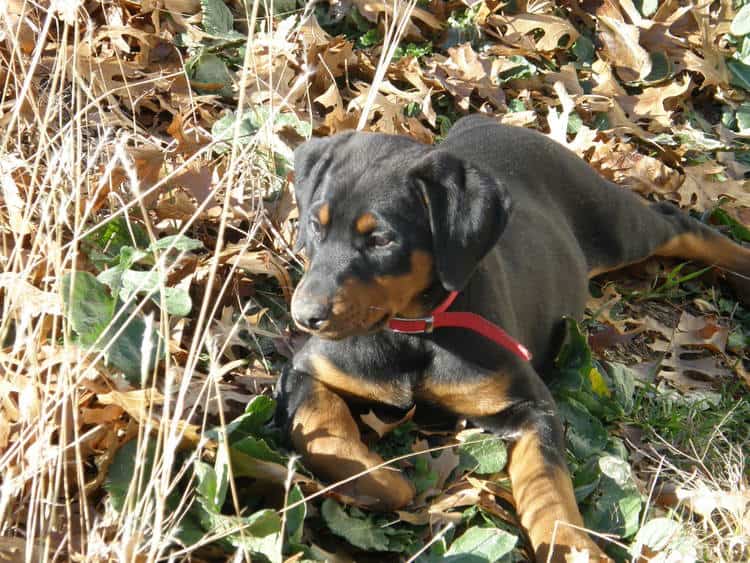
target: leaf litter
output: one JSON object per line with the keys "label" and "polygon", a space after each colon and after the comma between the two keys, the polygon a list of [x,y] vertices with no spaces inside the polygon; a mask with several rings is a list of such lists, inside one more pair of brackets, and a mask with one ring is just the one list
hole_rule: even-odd
{"label": "leaf litter", "polygon": [[[750,128],[750,12],[744,1],[684,5],[673,0],[658,2],[419,2],[405,20],[400,44],[386,69],[379,62],[393,41],[388,29],[411,6],[404,2],[275,3],[254,14],[249,4],[216,0],[108,1],[98,3],[8,3],[0,14],[1,127],[0,298],[3,304],[0,421],[0,463],[3,468],[0,529],[31,540],[6,546],[14,555],[47,538],[68,535],[62,557],[105,557],[121,547],[131,553],[200,553],[208,541],[223,554],[234,550],[268,559],[344,560],[373,549],[408,554],[424,549],[425,560],[465,557],[477,562],[527,557],[502,471],[506,454],[502,441],[463,430],[434,433],[412,422],[413,411],[393,423],[365,414],[376,447],[409,457],[399,464],[420,490],[418,502],[395,519],[368,514],[333,489],[327,492],[289,453],[270,421],[269,385],[300,340],[286,310],[303,262],[292,250],[297,220],[290,184],[293,149],[303,138],[357,128],[409,135],[426,143],[438,142],[461,114],[478,111],[510,123],[539,129],[577,153],[605,177],[650,199],[672,201],[745,243],[750,213],[748,132]],[[622,420],[632,411],[634,389],[686,398],[699,391],[707,396],[746,373],[750,315],[742,305],[666,264],[641,276],[614,274],[589,303],[588,342],[572,323],[558,367],[562,375],[556,393],[564,417],[576,492],[588,524],[631,544],[631,555],[693,553],[712,560],[738,554],[715,536],[688,549],[690,527],[647,506],[649,475],[623,440]],[[747,497],[735,492],[720,503],[721,486],[685,488],[681,502],[711,526],[732,512],[747,546]],[[108,520],[132,518],[136,527],[155,520],[163,527],[132,540],[122,527],[111,528],[106,543],[81,533],[76,518],[90,524],[92,511]],[[67,492],[43,485],[35,501],[21,493],[75,458],[79,471],[66,477]],[[38,518],[43,499],[70,508],[62,519]],[[100,499],[107,490],[111,505],[79,504],[76,489]],[[293,502],[284,537],[279,498]]]}

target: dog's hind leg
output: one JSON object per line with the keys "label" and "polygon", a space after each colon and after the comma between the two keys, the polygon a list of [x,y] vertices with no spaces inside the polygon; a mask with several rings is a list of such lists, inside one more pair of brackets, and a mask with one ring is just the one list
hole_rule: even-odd
{"label": "dog's hind leg", "polygon": [[750,249],[737,244],[710,227],[699,222],[669,203],[656,203],[639,210],[641,231],[634,229],[628,234],[620,233],[621,240],[612,246],[616,249],[614,261],[593,265],[589,273],[590,277],[641,261],[652,256],[672,257],[699,261],[708,265],[718,267],[726,273],[728,279],[745,301],[750,297]]}

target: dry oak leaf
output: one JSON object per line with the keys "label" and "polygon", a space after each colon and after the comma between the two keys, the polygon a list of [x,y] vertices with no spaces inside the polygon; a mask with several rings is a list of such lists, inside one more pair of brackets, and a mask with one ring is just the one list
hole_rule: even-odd
{"label": "dry oak leaf", "polygon": [[430,470],[435,471],[438,478],[435,484],[435,487],[440,490],[442,489],[449,476],[458,465],[460,461],[459,457],[452,448],[449,448],[441,451],[437,457],[430,456],[428,460]]}
{"label": "dry oak leaf", "polygon": [[704,89],[711,86],[718,86],[724,88],[729,88],[730,73],[725,61],[725,57],[721,53],[715,52],[710,48],[703,51],[704,57],[702,57],[690,50],[685,50],[679,57],[679,61],[683,64],[686,69],[701,74],[704,78],[699,89]]}
{"label": "dry oak leaf", "polygon": [[167,220],[173,220],[186,221],[190,219],[198,209],[193,199],[183,189],[177,188],[160,194],[156,202],[153,207],[154,212],[160,221]]}
{"label": "dry oak leaf", "polygon": [[361,420],[369,427],[376,432],[380,439],[407,421],[411,420],[416,410],[416,406],[414,406],[400,419],[390,423],[382,420],[375,414],[373,410],[369,410],[368,413],[360,415]]}
{"label": "dry oak leaf", "polygon": [[[629,117],[637,119],[649,119],[661,126],[659,130],[669,129],[673,126],[672,118],[672,111],[666,107],[667,101],[685,97],[691,89],[691,79],[686,76],[682,81],[676,80],[670,82],[664,86],[656,86],[645,88],[641,94],[629,96],[620,96],[616,99]],[[653,131],[653,127],[648,128]]]}
{"label": "dry oak leaf", "polygon": [[667,354],[666,358],[662,361],[658,375],[660,379],[669,381],[671,385],[683,392],[694,390],[713,390],[715,379],[732,376],[731,371],[723,366],[714,356],[706,356],[700,352],[701,349],[723,354],[727,342],[728,330],[717,325],[713,319],[695,317],[684,311],[678,325],[670,342],[656,341],[648,345],[653,350]]}
{"label": "dry oak leaf", "polygon": [[676,200],[682,207],[692,207],[701,212],[709,210],[716,206],[722,196],[732,200],[730,207],[750,207],[750,192],[747,181],[741,180],[729,180],[717,181],[716,175],[723,173],[724,167],[714,161],[710,160],[701,164],[684,168],[685,180],[676,192]]}
{"label": "dry oak leaf", "polygon": [[24,0],[11,0],[8,2],[4,2],[3,11],[3,21],[5,30],[0,30],[0,36],[12,36],[14,44],[19,46],[21,51],[28,56],[32,54],[37,44],[38,36],[41,26],[39,20],[39,14],[32,4]]}
{"label": "dry oak leaf", "polygon": [[[568,49],[577,40],[580,35],[576,29],[568,20],[548,14],[528,13],[524,13],[516,15],[493,15],[486,18],[489,24],[499,27],[505,27],[506,31],[502,35],[503,40],[508,43],[517,44],[525,49],[547,52],[551,52],[561,49]],[[528,33],[540,30],[544,33],[540,38],[527,37]]]}
{"label": "dry oak leaf", "polygon": [[218,182],[218,175],[217,170],[202,163],[195,163],[175,171],[165,182],[165,186],[172,187],[180,187],[186,190],[196,201],[198,205],[211,205],[214,201],[215,194],[213,189],[214,184]]}
{"label": "dry oak leaf", "polygon": [[314,72],[307,82],[312,95],[325,91],[331,84],[335,84],[335,79],[343,76],[351,70],[360,68],[358,53],[354,52],[352,42],[343,37],[336,37],[323,42],[308,46],[306,50],[307,62],[308,67]]}
{"label": "dry oak leaf", "polygon": [[722,52],[718,47],[718,36],[728,32],[731,16],[727,14],[727,9],[732,2],[721,2],[717,12],[711,13],[710,3],[700,3],[690,6],[690,27],[678,32],[695,50],[686,49],[679,53],[674,53],[672,57],[689,70],[702,74],[704,79],[701,85],[702,89],[710,86],[729,87],[730,73],[725,61],[727,53]]}
{"label": "dry oak leaf", "polygon": [[[93,95],[100,96],[105,95],[114,97],[132,111],[137,112],[140,104],[146,101],[157,100],[161,101],[162,97],[154,95],[158,92],[166,94],[171,98],[188,100],[190,89],[183,68],[177,63],[167,63],[159,65],[145,65],[115,57],[103,57],[93,55],[93,48],[89,45],[84,44],[75,50],[70,48],[68,55],[75,63],[80,74],[91,78],[89,83]],[[164,110],[173,111],[168,105]],[[132,124],[132,118],[125,121]]]}
{"label": "dry oak leaf", "polygon": [[729,152],[717,151],[716,156],[718,164],[719,163],[725,167],[725,171],[729,177],[735,180],[741,180],[747,177],[748,172],[750,172],[750,166],[749,166],[742,162],[738,161],[736,157],[737,153],[730,151]]}
{"label": "dry oak leaf", "polygon": [[[96,397],[102,405],[116,405],[120,407],[140,424],[158,428],[164,421],[151,410],[151,405],[159,405],[163,403],[163,397],[158,391],[150,389],[127,391],[112,391],[106,394],[101,394]],[[197,447],[201,436],[198,426],[179,419],[174,425],[176,432],[180,437],[180,443],[182,447]]]}
{"label": "dry oak leaf", "polygon": [[613,73],[611,64],[598,58],[592,65],[592,78],[596,84],[592,90],[593,93],[609,97],[625,96],[627,93],[616,78]]}
{"label": "dry oak leaf", "polygon": [[[176,13],[184,15],[187,14],[195,14],[199,12],[201,8],[201,0],[161,0],[158,4],[163,4],[163,9],[170,13],[171,16]],[[154,9],[156,9],[155,5]]]}
{"label": "dry oak leaf", "polygon": [[326,74],[337,78],[342,76],[350,69],[355,67],[357,62],[357,58],[353,51],[353,43],[342,37],[337,37],[325,46],[325,48],[318,56],[325,66],[326,70]]}
{"label": "dry oak leaf", "polygon": [[598,170],[602,175],[616,183],[627,187],[644,195],[659,194],[663,199],[676,191],[684,180],[678,171],[667,166],[661,161],[653,157],[637,152],[636,148],[628,144],[618,143],[614,138],[607,142],[598,144],[590,156],[590,164]]}
{"label": "dry oak leaf", "polygon": [[424,144],[433,144],[435,140],[435,136],[433,132],[422,124],[416,117],[407,117],[406,121],[403,124],[403,134],[411,137]]}
{"label": "dry oak leaf", "polygon": [[120,418],[125,411],[120,405],[111,404],[101,408],[81,408],[79,412],[79,419],[82,424],[108,424]]}
{"label": "dry oak leaf", "polygon": [[[221,255],[222,259],[250,273],[270,276],[276,279],[287,303],[291,303],[291,294],[293,286],[290,276],[284,264],[274,253],[264,250],[252,252],[241,252],[244,247],[241,243],[237,245],[228,245]],[[210,256],[207,261],[213,260]]]}
{"label": "dry oak leaf", "polygon": [[631,134],[649,143],[656,136],[635,123],[629,118],[625,111],[616,100],[612,100],[611,106],[607,113],[607,118],[612,129],[611,130],[619,135]]}
{"label": "dry oak leaf", "polygon": [[[378,23],[380,14],[387,14],[389,19],[393,17],[394,11],[394,6],[396,14],[404,14],[407,3],[403,0],[390,1],[372,0],[352,0],[352,3],[363,17],[374,23]],[[419,28],[413,23],[414,19],[426,25],[434,30],[440,30],[443,26],[443,22],[428,11],[418,7],[414,7],[410,15],[410,20],[403,35],[406,37],[423,38]]]}
{"label": "dry oak leaf", "polygon": [[602,295],[598,297],[589,296],[587,303],[587,309],[591,312],[592,318],[612,326],[622,335],[634,335],[644,332],[653,333],[666,340],[671,340],[675,329],[671,328],[654,318],[649,316],[641,318],[634,318],[629,316],[621,317],[613,314],[613,309],[623,298],[611,282],[602,289]]}
{"label": "dry oak leaf", "polygon": [[559,72],[551,72],[544,74],[544,83],[553,85],[558,82],[562,83],[567,93],[572,96],[580,96],[584,95],[584,91],[579,81],[577,71],[573,64],[566,64],[561,67]]}
{"label": "dry oak leaf", "polygon": [[500,121],[503,124],[514,126],[535,128],[538,116],[535,110],[526,110],[528,111],[512,112],[506,113],[501,116]]}
{"label": "dry oak leaf", "polygon": [[506,110],[505,96],[501,87],[492,82],[496,72],[493,68],[493,63],[486,55],[478,55],[473,49],[470,44],[465,44],[448,50],[449,57],[434,56],[433,61],[435,65],[434,72],[435,76],[445,89],[457,98],[457,104],[461,109],[468,111],[470,103],[470,98],[475,89],[480,97],[489,101],[499,110]]}
{"label": "dry oak leaf", "polygon": [[459,523],[462,519],[461,512],[454,512],[451,510],[466,506],[474,506],[480,503],[482,491],[476,488],[469,483],[464,481],[452,486],[433,502],[431,504],[428,509],[429,519],[432,524],[448,522]]}
{"label": "dry oak leaf", "polygon": [[718,325],[715,318],[694,316],[686,312],[683,312],[673,339],[673,344],[680,346],[697,346],[706,348],[717,353],[724,353],[728,339],[728,328]]}
{"label": "dry oak leaf", "polygon": [[600,31],[599,35],[604,45],[603,53],[606,61],[613,65],[620,78],[627,82],[642,80],[649,75],[652,69],[652,62],[648,52],[639,43],[639,31],[637,27],[601,14],[598,18],[600,25]]}
{"label": "dry oak leaf", "polygon": [[573,152],[580,156],[584,156],[595,143],[595,139],[597,132],[584,125],[582,125],[572,141],[568,142],[567,137],[567,130],[570,116],[576,105],[573,99],[568,93],[565,86],[561,80],[554,83],[554,90],[560,100],[562,108],[559,116],[555,108],[550,107],[547,116],[547,120],[550,131],[548,135],[552,139],[566,147]]}
{"label": "dry oak leaf", "polygon": [[422,114],[427,120],[432,127],[436,126],[437,115],[432,105],[432,100],[433,86],[438,86],[439,82],[432,80],[431,82],[432,86],[428,86],[425,81],[427,78],[424,74],[419,62],[416,57],[407,57],[400,60],[389,69],[389,77],[394,74],[393,78],[405,80],[416,88],[419,94],[423,99],[420,106]]}
{"label": "dry oak leaf", "polygon": [[[125,150],[132,159],[132,164],[128,163],[123,166],[119,166],[113,169],[110,180],[112,190],[120,187],[119,183],[125,183],[127,179],[135,180],[135,185],[130,185],[130,190],[133,195],[139,195],[150,191],[159,181],[165,170],[165,160],[167,153],[157,147],[149,147],[145,148],[130,148]],[[143,197],[144,205],[149,209],[157,200],[160,190],[156,189]],[[162,188],[166,188],[165,184]]]}
{"label": "dry oak leaf", "polygon": [[177,113],[173,118],[171,123],[167,129],[167,131],[175,140],[177,144],[177,152],[187,157],[191,156],[207,145],[211,142],[210,136],[202,134],[198,128],[190,126],[187,117],[184,113]]}
{"label": "dry oak leaf", "polygon": [[[387,81],[379,82],[379,88],[372,101],[369,111],[368,119],[369,129],[392,134],[398,134],[408,130],[405,125],[407,119],[402,108],[411,102],[423,103],[419,93],[413,93],[400,90]],[[354,90],[358,95],[348,104],[347,113],[360,112],[364,109],[372,86],[363,82],[357,82],[354,86]]]}
{"label": "dry oak leaf", "polygon": [[628,20],[639,29],[639,44],[650,53],[661,52],[670,57],[681,54],[688,46],[686,40],[680,36],[688,29],[696,30],[697,26],[692,15],[693,6],[682,6],[671,0],[661,1],[658,9],[651,19],[643,18],[638,9],[631,0],[618,0],[619,7],[609,2],[605,8],[597,8],[597,16],[608,16],[617,21],[624,21]]}
{"label": "dry oak leaf", "polygon": [[298,37],[308,50],[320,46],[324,46],[331,42],[332,36],[325,31],[320,25],[316,18],[312,14],[302,22],[300,24],[298,32]]}
{"label": "dry oak leaf", "polygon": [[356,129],[358,123],[360,112],[355,110],[349,113],[345,111],[338,85],[333,81],[325,92],[313,100],[330,110],[324,117],[323,124],[329,134],[334,134],[345,130]]}

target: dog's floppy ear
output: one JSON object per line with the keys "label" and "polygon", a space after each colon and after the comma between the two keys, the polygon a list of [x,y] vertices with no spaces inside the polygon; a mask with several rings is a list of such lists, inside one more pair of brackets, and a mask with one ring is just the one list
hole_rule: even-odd
{"label": "dog's floppy ear", "polygon": [[510,196],[502,184],[486,172],[441,149],[435,149],[420,159],[410,171],[411,177],[418,187],[427,204],[437,274],[443,286],[450,291],[459,291],[465,286],[476,267],[498,240],[508,222],[511,208]]}
{"label": "dog's floppy ear", "polygon": [[309,221],[307,215],[312,201],[321,184],[322,178],[330,163],[332,156],[327,149],[329,144],[328,139],[312,138],[300,145],[294,152],[294,188],[299,214],[297,239],[294,246],[294,252],[301,250],[306,244]]}
{"label": "dog's floppy ear", "polygon": [[310,207],[324,182],[325,175],[335,155],[336,150],[341,148],[340,145],[354,133],[352,132],[345,132],[330,137],[320,138],[312,138],[297,147],[294,153],[294,160],[295,178],[294,183],[295,197],[299,210],[299,228],[294,250],[298,251],[304,247],[307,241],[309,225],[308,214]]}

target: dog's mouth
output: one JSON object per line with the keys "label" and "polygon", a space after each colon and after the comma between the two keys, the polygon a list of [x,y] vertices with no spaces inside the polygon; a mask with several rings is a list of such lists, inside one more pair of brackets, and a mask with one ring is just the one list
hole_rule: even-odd
{"label": "dog's mouth", "polygon": [[341,340],[349,337],[370,335],[384,330],[393,316],[390,312],[386,312],[373,323],[366,326],[351,325],[347,326],[343,324],[339,325],[330,324],[325,325],[319,329],[313,329],[294,322],[298,329],[302,331],[326,340]]}

